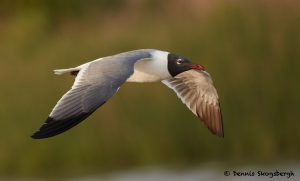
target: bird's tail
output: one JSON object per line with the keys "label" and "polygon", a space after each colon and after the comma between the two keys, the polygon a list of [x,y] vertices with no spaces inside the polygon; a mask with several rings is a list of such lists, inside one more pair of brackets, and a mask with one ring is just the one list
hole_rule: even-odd
{"label": "bird's tail", "polygon": [[72,72],[77,72],[81,69],[79,68],[69,68],[67,69],[58,69],[54,70],[54,74],[59,75],[61,75],[67,73],[71,73],[72,75]]}

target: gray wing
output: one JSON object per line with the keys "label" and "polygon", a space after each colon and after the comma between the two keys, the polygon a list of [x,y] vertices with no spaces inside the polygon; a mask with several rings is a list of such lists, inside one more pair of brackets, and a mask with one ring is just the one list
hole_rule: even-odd
{"label": "gray wing", "polygon": [[31,136],[37,139],[51,137],[59,134],[73,127],[82,121],[94,112],[98,108],[114,95],[122,84],[133,74],[134,68],[134,63],[142,59],[148,58],[150,55],[145,52],[128,52],[104,58],[82,65],[80,70],[71,89],[58,101],[46,121],[38,131]]}
{"label": "gray wing", "polygon": [[176,92],[178,96],[182,101],[195,115],[201,119],[212,133],[217,135],[221,137],[224,137],[222,118],[220,106],[217,92],[214,86],[213,87],[213,82],[210,76],[207,72],[193,70],[189,70],[177,75],[173,78],[167,80],[161,81]]}

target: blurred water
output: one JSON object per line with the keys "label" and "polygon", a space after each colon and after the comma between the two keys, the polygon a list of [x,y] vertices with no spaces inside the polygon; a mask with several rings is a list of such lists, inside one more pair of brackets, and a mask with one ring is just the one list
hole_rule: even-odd
{"label": "blurred water", "polygon": [[[283,165],[264,167],[254,167],[228,168],[202,167],[187,169],[180,170],[174,169],[168,169],[160,167],[156,167],[140,169],[132,170],[125,171],[113,172],[109,174],[89,176],[85,177],[74,178],[64,179],[55,178],[49,179],[50,178],[40,179],[26,179],[8,178],[4,178],[0,179],[0,181],[39,181],[50,180],[83,181],[201,181],[199,180],[212,181],[216,180],[223,181],[270,181],[270,180],[274,181],[291,180],[299,180],[300,168],[300,164],[294,164],[281,166]],[[293,175],[289,178],[286,176],[275,176],[271,179],[269,174],[269,176],[258,176],[257,171],[261,171],[266,173],[275,172],[277,171],[284,172],[288,172],[292,171]],[[240,172],[255,172],[255,176],[234,176],[233,171]],[[225,177],[224,173],[225,171],[229,171],[230,175]]]}
{"label": "blurred water", "polygon": [[[76,178],[70,179],[67,181],[97,181],[101,180],[106,181],[197,181],[204,180],[208,181],[212,180],[231,181],[254,181],[258,180],[262,181],[279,180],[300,180],[299,173],[300,175],[300,165],[287,165],[285,166],[278,166],[255,168],[257,167],[233,168],[229,169],[203,168],[196,168],[184,170],[173,170],[161,168],[151,168],[114,173],[109,175],[103,176],[97,176],[82,178]],[[277,171],[284,172],[288,172],[292,171],[294,175],[289,178],[286,176],[274,176],[273,178],[269,178],[272,176],[258,176],[257,171],[268,172],[268,173]],[[255,174],[255,176],[233,176],[233,171],[240,172],[246,172],[253,171]],[[230,176],[224,176],[224,171],[230,171]]]}

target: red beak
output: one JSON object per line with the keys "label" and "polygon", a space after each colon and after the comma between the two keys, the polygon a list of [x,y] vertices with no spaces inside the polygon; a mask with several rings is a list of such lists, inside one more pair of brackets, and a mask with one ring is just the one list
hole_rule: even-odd
{"label": "red beak", "polygon": [[205,67],[199,64],[194,64],[189,67],[192,69],[203,71],[205,70]]}

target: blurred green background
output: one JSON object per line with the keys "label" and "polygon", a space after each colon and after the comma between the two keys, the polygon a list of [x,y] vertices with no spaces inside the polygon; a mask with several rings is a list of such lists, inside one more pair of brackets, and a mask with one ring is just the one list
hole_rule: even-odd
{"label": "blurred green background", "polygon": [[[300,0],[255,0],[249,1],[227,0],[184,0],[178,1],[166,0],[162,1],[156,0],[110,0],[104,1],[88,0],[84,1],[36,0],[0,0],[0,80],[1,84],[0,99],[0,177],[64,177],[108,172],[125,169],[159,165],[181,168],[191,167],[211,162],[239,165],[247,165],[276,164],[286,162],[300,162],[300,122],[299,118],[300,84]],[[187,56],[195,62],[203,64],[212,75],[220,96],[225,132],[225,139],[214,137],[207,129],[181,102],[174,93],[161,83],[142,84],[128,83],[113,98],[79,126],[66,133],[50,139],[40,140],[31,140],[30,135],[40,127],[57,101],[70,88],[74,77],[53,75],[52,69],[73,67],[97,58],[140,48],[152,48],[173,52]]]}

